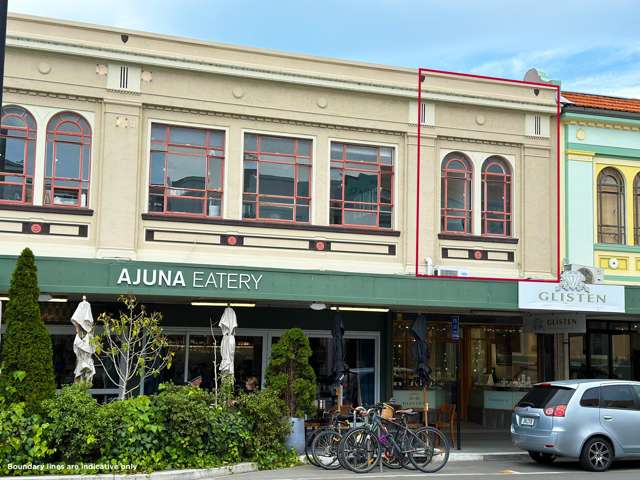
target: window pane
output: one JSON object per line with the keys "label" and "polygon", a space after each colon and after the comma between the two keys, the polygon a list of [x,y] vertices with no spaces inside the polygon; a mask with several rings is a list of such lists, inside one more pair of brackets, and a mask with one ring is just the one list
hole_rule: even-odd
{"label": "window pane", "polygon": [[259,181],[259,190],[261,194],[269,194],[294,196],[294,168],[292,165],[270,164],[260,164]]}
{"label": "window pane", "polygon": [[446,183],[447,188],[446,189],[447,196],[446,201],[446,208],[452,208],[465,209],[465,189],[466,181],[462,179],[454,178],[447,178]]}
{"label": "window pane", "polygon": [[57,205],[78,205],[79,195],[79,190],[68,190],[56,188],[54,192],[54,196],[53,203]]}
{"label": "window pane", "polygon": [[203,212],[203,201],[200,199],[187,198],[173,197],[168,197],[168,203],[167,210],[173,212],[200,214],[204,213]]}
{"label": "window pane", "polygon": [[360,202],[372,202],[377,203],[378,199],[377,195],[378,179],[377,175],[363,173],[363,172],[350,172],[345,172],[345,200]]}
{"label": "window pane", "polygon": [[56,143],[55,176],[57,177],[78,178],[80,175],[80,145],[68,143]]}
{"label": "window pane", "polygon": [[205,161],[204,157],[167,154],[167,166],[168,170],[167,181],[167,185],[175,187],[195,189],[204,189],[205,181],[204,175],[205,173]]}
{"label": "window pane", "polygon": [[298,167],[298,182],[297,189],[298,187],[297,194],[299,196],[308,197],[310,193],[309,184],[309,167]]}
{"label": "window pane", "polygon": [[0,184],[0,200],[15,201],[17,202],[22,201],[22,186],[18,185],[14,185]]}
{"label": "window pane", "polygon": [[160,141],[164,142],[166,137],[166,127],[162,125],[153,124],[152,127],[151,136],[151,140],[154,141]]}
{"label": "window pane", "polygon": [[222,212],[221,208],[222,206],[222,200],[221,193],[216,192],[208,194],[208,210],[207,212],[208,216],[215,217],[221,216]]}
{"label": "window pane", "polygon": [[601,408],[631,409],[635,409],[635,402],[634,395],[630,387],[625,385],[610,385],[601,387]]}
{"label": "window pane", "polygon": [[218,148],[224,148],[224,132],[220,131],[209,131],[209,146],[210,146]]}
{"label": "window pane", "polygon": [[342,171],[338,169],[332,168],[330,173],[331,179],[331,188],[330,197],[331,199],[342,200],[342,184],[343,178]]}
{"label": "window pane", "polygon": [[343,144],[335,142],[331,144],[331,160],[340,160],[342,159],[343,149]]}
{"label": "window pane", "polygon": [[586,390],[581,399],[580,404],[581,406],[586,407],[598,408],[600,400],[600,386],[595,388],[591,388]]}
{"label": "window pane", "polygon": [[5,172],[22,174],[24,171],[25,149],[25,140],[10,138],[0,138],[0,171]]}
{"label": "window pane", "polygon": [[211,158],[211,156],[208,160],[209,166],[208,189],[222,189],[222,164],[223,160],[219,158]]}
{"label": "window pane", "polygon": [[205,146],[205,140],[206,130],[193,128],[179,127],[170,127],[170,142],[174,144],[179,144],[199,146]]}
{"label": "window pane", "polygon": [[505,211],[504,206],[504,184],[500,182],[492,181],[487,181],[487,196],[486,209],[492,211]]}
{"label": "window pane", "polygon": [[382,164],[388,165],[392,165],[393,163],[393,149],[389,147],[381,147],[380,150],[380,160]]}
{"label": "window pane", "polygon": [[593,333],[589,335],[590,339],[591,368],[590,376],[593,378],[609,378],[609,338],[608,334],[602,333]]}
{"label": "window pane", "polygon": [[150,183],[154,185],[163,185],[165,173],[164,168],[164,153],[158,152],[152,152],[151,155],[151,162]]}
{"label": "window pane", "polygon": [[504,230],[504,223],[502,222],[492,221],[488,221],[487,224],[487,233],[492,234],[500,235],[505,233]]}
{"label": "window pane", "polygon": [[257,136],[254,134],[245,134],[244,147],[245,151],[256,151],[257,149]]}
{"label": "window pane", "polygon": [[296,221],[301,222],[308,222],[309,220],[309,207],[303,206],[298,206],[296,209]]}
{"label": "window pane", "polygon": [[293,207],[279,206],[272,205],[268,205],[261,204],[260,209],[260,218],[264,219],[281,220],[293,220]]}
{"label": "window pane", "polygon": [[257,162],[244,161],[244,192],[250,192],[254,193],[257,192]]}
{"label": "window pane", "polygon": [[298,140],[298,155],[307,156],[311,156],[311,140]]}
{"label": "window pane", "polygon": [[376,163],[378,159],[378,148],[374,147],[358,145],[347,145],[347,157],[349,160],[353,160],[365,162],[371,162]]}
{"label": "window pane", "polygon": [[620,215],[619,209],[618,194],[605,193],[601,195],[601,211],[602,213],[601,224],[606,225],[618,225],[619,213]]}
{"label": "window pane", "polygon": [[294,145],[295,141],[294,139],[278,137],[272,137],[262,136],[261,139],[261,145],[260,150],[264,152],[286,154],[294,154]]}
{"label": "window pane", "polygon": [[373,212],[370,213],[366,212],[356,212],[348,210],[344,212],[344,220],[346,224],[361,225],[373,226],[377,225],[377,214]]}
{"label": "window pane", "polygon": [[463,232],[465,231],[463,219],[459,218],[448,218],[446,224],[446,229],[447,231],[456,232]]}

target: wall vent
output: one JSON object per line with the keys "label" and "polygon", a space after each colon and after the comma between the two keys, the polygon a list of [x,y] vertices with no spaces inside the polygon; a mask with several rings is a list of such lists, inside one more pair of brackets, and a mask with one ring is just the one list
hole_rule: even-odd
{"label": "wall vent", "polygon": [[[420,120],[422,126],[435,126],[435,104],[424,101],[420,103]],[[411,102],[409,112],[409,124],[413,125],[417,125],[418,119],[418,102]]]}
{"label": "wall vent", "polygon": [[549,138],[549,124],[550,120],[548,115],[534,114],[527,114],[526,117],[525,134],[528,136]]}
{"label": "wall vent", "polygon": [[126,93],[140,93],[141,67],[137,66],[118,64],[108,64],[107,87],[110,90]]}

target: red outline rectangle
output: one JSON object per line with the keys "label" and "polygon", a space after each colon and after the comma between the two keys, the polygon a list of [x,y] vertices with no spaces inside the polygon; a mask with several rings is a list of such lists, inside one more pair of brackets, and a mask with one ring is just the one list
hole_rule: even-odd
{"label": "red outline rectangle", "polygon": [[[560,220],[561,206],[560,173],[560,86],[549,84],[478,75],[424,68],[418,68],[418,96],[417,143],[417,167],[416,214],[416,253],[415,276],[423,278],[444,278],[468,280],[511,281],[519,282],[524,281],[547,283],[558,283],[560,279],[560,229],[561,225]],[[423,73],[433,73],[451,75],[510,83],[537,86],[556,89],[556,129],[557,143],[556,147],[557,203],[557,217],[556,221],[557,237],[556,253],[557,257],[557,276],[555,280],[516,278],[470,277],[439,276],[419,273],[420,245],[420,180],[421,158],[421,126],[422,122],[421,113]]]}

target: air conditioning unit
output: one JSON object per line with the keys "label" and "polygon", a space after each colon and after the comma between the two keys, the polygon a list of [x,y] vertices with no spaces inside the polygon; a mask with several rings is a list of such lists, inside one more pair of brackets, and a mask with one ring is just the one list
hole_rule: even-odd
{"label": "air conditioning unit", "polygon": [[470,273],[468,269],[459,268],[453,267],[434,267],[434,276],[453,277],[469,277]]}
{"label": "air conditioning unit", "polygon": [[603,283],[604,279],[604,269],[591,266],[586,266],[578,264],[569,264],[565,266],[565,270],[577,271],[583,274],[585,278],[585,283],[590,284],[599,284]]}

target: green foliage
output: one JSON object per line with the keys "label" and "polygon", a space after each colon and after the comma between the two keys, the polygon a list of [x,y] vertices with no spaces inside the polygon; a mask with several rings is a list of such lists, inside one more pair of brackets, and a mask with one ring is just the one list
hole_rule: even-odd
{"label": "green foliage", "polygon": [[271,357],[266,376],[266,382],[268,386],[277,390],[287,406],[289,414],[294,417],[301,417],[314,411],[314,402],[316,398],[316,375],[308,361],[312,351],[308,339],[301,328],[294,328],[286,331],[272,349]]}
{"label": "green foliage", "polygon": [[97,323],[102,326],[102,333],[94,335],[93,343],[96,348],[96,354],[99,362],[103,365],[105,373],[114,384],[118,385],[120,399],[124,399],[137,388],[137,383],[147,377],[156,376],[165,368],[170,368],[174,352],[169,352],[167,339],[160,326],[162,316],[159,312],[147,313],[144,305],[138,305],[135,297],[121,295],[118,300],[123,303],[125,308],[116,318],[104,312],[98,316]]}
{"label": "green foliage", "polygon": [[17,465],[42,461],[55,452],[46,441],[49,425],[39,415],[27,413],[24,402],[9,402],[16,392],[15,384],[21,383],[25,378],[24,372],[16,371],[11,375],[13,381],[0,387],[0,475],[7,475],[15,472],[8,469],[9,463]]}
{"label": "green foliage", "polygon": [[100,423],[104,425],[101,456],[99,463],[119,464],[123,465],[130,464],[137,466],[138,471],[150,471],[156,469],[168,468],[169,464],[166,460],[163,451],[163,443],[168,440],[164,433],[164,425],[156,410],[152,406],[150,398],[145,395],[124,400],[113,401],[99,408]]}
{"label": "green foliage", "polygon": [[43,411],[50,426],[47,431],[48,443],[57,450],[57,459],[70,463],[81,459],[86,463],[96,461],[100,455],[101,443],[104,439],[102,422],[103,418],[99,416],[98,404],[88,391],[88,386],[81,384],[74,384],[63,388],[59,395],[54,398],[43,402]]}
{"label": "green foliage", "polygon": [[286,467],[297,464],[297,455],[285,448],[285,439],[291,429],[290,423],[281,415],[285,408],[284,402],[280,399],[277,392],[269,388],[255,393],[241,395],[238,401],[238,407],[241,413],[250,423],[249,428],[252,433],[248,445],[248,456],[259,464],[261,469]]}
{"label": "green foliage", "polygon": [[[2,350],[0,356],[0,362],[3,366],[0,382],[14,388],[13,401],[24,402],[28,410],[37,411],[42,400],[52,397],[55,391],[55,379],[53,367],[53,356],[51,339],[41,319],[38,301],[39,293],[35,260],[31,249],[25,248],[18,259],[11,279],[9,298],[4,315],[6,331],[2,338]],[[25,372],[25,379],[17,382],[13,374],[17,371]]]}

